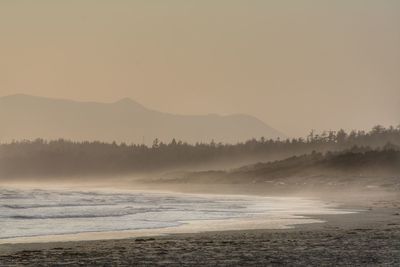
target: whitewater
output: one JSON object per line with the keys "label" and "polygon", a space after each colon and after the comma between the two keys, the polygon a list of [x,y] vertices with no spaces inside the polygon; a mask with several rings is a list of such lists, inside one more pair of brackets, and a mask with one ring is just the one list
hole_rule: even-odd
{"label": "whitewater", "polygon": [[[293,197],[269,197],[234,195],[208,195],[145,191],[119,190],[34,189],[0,188],[0,243],[26,238],[52,236],[68,236],[85,233],[109,233],[125,231],[146,231],[148,232],[165,229],[159,233],[180,233],[179,229],[185,229],[185,233],[212,230],[233,230],[241,228],[286,228],[299,223],[323,222],[309,218],[305,215],[318,214],[339,214],[351,212],[338,209],[319,200]],[[253,226],[248,225],[252,222]]]}

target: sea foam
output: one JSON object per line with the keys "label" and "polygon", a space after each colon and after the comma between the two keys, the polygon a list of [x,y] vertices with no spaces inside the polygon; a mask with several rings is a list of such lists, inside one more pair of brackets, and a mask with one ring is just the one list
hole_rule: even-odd
{"label": "sea foam", "polygon": [[294,214],[335,213],[339,212],[330,206],[318,200],[298,198],[274,197],[263,197],[223,195],[200,195],[136,191],[111,191],[97,190],[92,191],[21,189],[0,188],[0,239],[4,241],[11,238],[74,234],[92,232],[102,232],[165,228],[170,227],[177,227],[192,221],[219,221],[242,218],[250,219],[260,217],[273,217]]}

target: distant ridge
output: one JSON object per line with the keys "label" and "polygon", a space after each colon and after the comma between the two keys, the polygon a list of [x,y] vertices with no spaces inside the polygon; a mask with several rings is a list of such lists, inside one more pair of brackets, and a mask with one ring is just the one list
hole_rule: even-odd
{"label": "distant ridge", "polygon": [[223,116],[213,114],[207,115],[178,115],[161,112],[149,109],[129,98],[125,98],[113,103],[83,102],[61,99],[46,98],[21,94],[0,97],[0,142],[8,142],[14,140],[33,139],[37,138],[52,139],[62,138],[76,141],[93,140],[112,142],[142,143],[151,144],[155,138],[168,143],[173,138],[191,143],[200,142],[237,142],[259,137],[272,138],[283,137],[284,135],[256,118],[248,115],[239,114]]}

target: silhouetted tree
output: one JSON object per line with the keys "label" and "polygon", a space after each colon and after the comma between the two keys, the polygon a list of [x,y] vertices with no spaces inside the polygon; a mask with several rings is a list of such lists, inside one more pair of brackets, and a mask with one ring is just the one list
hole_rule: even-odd
{"label": "silhouetted tree", "polygon": [[313,131],[305,138],[295,138],[283,140],[266,139],[262,136],[259,140],[252,139],[245,142],[234,144],[217,143],[213,140],[209,143],[197,143],[193,145],[174,139],[169,143],[162,142],[158,139],[154,140],[153,145],[149,147],[143,144],[107,143],[96,141],[75,142],[61,139],[48,141],[42,139],[15,141],[0,145],[0,177],[9,177],[35,175],[72,175],[122,173],[127,173],[178,168],[185,166],[195,166],[218,162],[239,163],[257,161],[268,161],[306,154],[315,151],[314,156],[329,151],[333,152],[348,149],[363,151],[380,148],[385,149],[397,149],[400,145],[400,127],[393,127],[385,128],[381,126],[376,126],[370,131],[353,131],[349,134],[342,130],[325,132],[318,134]]}

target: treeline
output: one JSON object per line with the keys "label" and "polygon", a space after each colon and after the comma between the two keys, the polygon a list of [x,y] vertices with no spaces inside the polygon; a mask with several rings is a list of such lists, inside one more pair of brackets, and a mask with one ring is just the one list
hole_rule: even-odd
{"label": "treeline", "polygon": [[180,141],[173,140],[168,143],[159,142],[156,138],[152,146],[139,145],[135,144],[92,142],[76,142],[65,140],[48,141],[40,139],[32,141],[18,141],[0,145],[0,177],[49,176],[76,175],[125,174],[137,172],[144,172],[180,168],[184,166],[192,167],[206,164],[222,162],[241,162],[245,160],[264,161],[279,159],[315,152],[339,151],[351,148],[355,146],[371,149],[387,146],[395,147],[400,146],[400,127],[393,127],[385,128],[381,126],[376,126],[368,132],[360,131],[353,131],[348,133],[343,130],[322,132],[318,134],[312,131],[306,138],[298,138],[283,140],[275,140],[262,138],[249,140],[245,142],[236,144],[224,144],[215,142],[190,144]]}
{"label": "treeline", "polygon": [[[373,181],[379,183],[384,183],[390,180],[394,181],[394,186],[399,189],[400,177],[400,150],[391,146],[387,146],[381,149],[372,150],[366,147],[357,147],[339,152],[320,153],[315,151],[311,153],[299,156],[294,156],[283,160],[279,160],[266,163],[259,163],[245,166],[228,171],[217,171],[185,172],[177,173],[170,177],[163,177],[153,182],[186,183],[259,183],[283,181],[285,184],[292,183],[305,182],[304,178],[313,180],[312,184],[317,185],[319,180],[322,184],[329,182],[352,182],[361,183],[371,181],[363,178],[379,178]],[[297,179],[289,179],[293,177]]]}
{"label": "treeline", "polygon": [[300,174],[314,175],[323,173],[328,174],[351,174],[359,176],[366,176],[381,173],[400,174],[400,148],[392,145],[387,145],[382,148],[372,150],[368,147],[354,147],[350,149],[338,152],[332,152],[322,153],[313,151],[312,153],[299,156],[294,156],[283,160],[264,163],[259,163],[239,168],[232,171],[235,175],[251,174],[252,177],[262,176],[271,178],[275,176],[279,176],[288,177],[292,175],[302,175]]}

